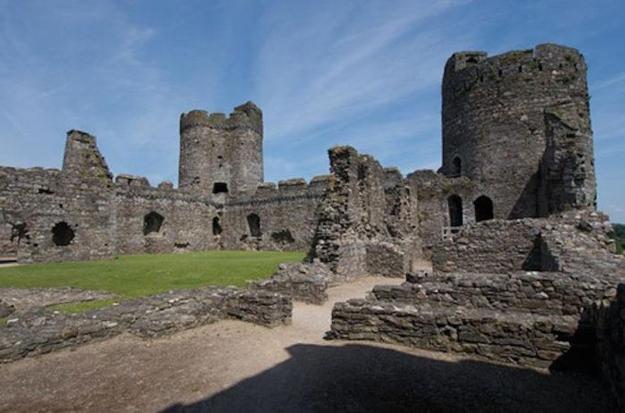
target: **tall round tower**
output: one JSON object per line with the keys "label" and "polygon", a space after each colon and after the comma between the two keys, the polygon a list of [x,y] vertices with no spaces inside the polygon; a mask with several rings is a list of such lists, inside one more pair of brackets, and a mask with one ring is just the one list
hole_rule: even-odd
{"label": "tall round tower", "polygon": [[512,218],[541,216],[571,208],[593,207],[595,199],[595,179],[585,60],[576,49],[550,44],[542,44],[531,50],[515,51],[492,57],[483,52],[456,52],[446,63],[442,85],[443,173],[448,176],[467,176],[476,182],[479,193],[475,197],[488,197],[494,206],[494,216],[498,218]]}
{"label": "tall round tower", "polygon": [[235,108],[228,118],[222,113],[213,113],[209,114],[205,111],[195,110],[182,114],[180,120],[180,144],[179,187],[214,194],[253,192],[263,180],[263,167],[262,148],[263,132],[262,111],[250,101]]}

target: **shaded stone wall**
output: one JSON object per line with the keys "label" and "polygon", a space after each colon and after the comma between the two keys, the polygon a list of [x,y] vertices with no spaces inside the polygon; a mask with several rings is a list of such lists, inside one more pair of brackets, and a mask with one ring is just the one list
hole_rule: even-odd
{"label": "shaded stone wall", "polygon": [[[575,49],[545,43],[532,50],[510,52],[489,58],[484,52],[462,52],[454,54],[446,63],[443,81],[443,173],[450,176],[456,175],[455,162],[460,159],[461,173],[480,184],[478,190],[493,200],[495,217],[502,218],[535,217],[542,213],[583,206],[594,207],[594,167],[592,163],[592,135],[590,130],[586,68],[583,56]],[[580,192],[579,196],[565,196],[552,199],[550,208],[543,207],[544,200],[538,196],[542,182],[540,168],[548,145],[568,145],[555,135],[550,119],[554,108],[562,105],[576,107],[568,116],[557,115],[560,119],[567,118],[567,125],[574,125],[575,155],[583,159],[584,168],[574,166],[573,187],[564,191],[570,194]],[[561,162],[551,156],[542,167],[555,172]],[[556,180],[563,179],[561,174]]]}
{"label": "shaded stone wall", "polygon": [[609,385],[616,399],[621,411],[625,410],[625,284],[618,284],[616,297],[610,301],[606,301],[601,304],[594,307],[591,313],[596,327],[597,345],[597,357],[601,371],[606,381]]}

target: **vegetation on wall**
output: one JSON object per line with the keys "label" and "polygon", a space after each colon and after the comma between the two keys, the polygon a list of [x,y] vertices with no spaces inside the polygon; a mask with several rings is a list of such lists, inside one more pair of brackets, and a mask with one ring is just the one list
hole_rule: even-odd
{"label": "vegetation on wall", "polygon": [[623,254],[625,250],[625,224],[613,224],[614,232],[613,238],[615,239],[618,253]]}

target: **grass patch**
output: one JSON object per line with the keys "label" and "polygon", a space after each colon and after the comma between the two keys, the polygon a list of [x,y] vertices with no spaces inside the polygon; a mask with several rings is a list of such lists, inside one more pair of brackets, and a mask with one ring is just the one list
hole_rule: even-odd
{"label": "grass patch", "polygon": [[8,320],[8,318],[4,317],[2,318],[0,318],[0,327],[5,326],[7,324]]}
{"label": "grass patch", "polygon": [[209,251],[195,253],[122,256],[115,259],[94,261],[36,264],[4,268],[0,268],[0,287],[30,288],[71,286],[89,290],[97,290],[110,292],[122,298],[130,298],[151,295],[170,290],[194,288],[209,285],[224,286],[228,285],[243,286],[249,280],[265,278],[274,273],[279,263],[301,261],[305,254],[301,252],[247,251]]}
{"label": "grass patch", "polygon": [[62,312],[66,314],[74,314],[104,308],[110,306],[114,303],[120,301],[115,299],[101,299],[103,300],[98,300],[79,302],[65,303],[53,305],[48,308]]}

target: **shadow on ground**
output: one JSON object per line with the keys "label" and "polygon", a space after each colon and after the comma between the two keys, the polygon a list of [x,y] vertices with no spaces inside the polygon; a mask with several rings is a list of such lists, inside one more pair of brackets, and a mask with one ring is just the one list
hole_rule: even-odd
{"label": "shadow on ground", "polygon": [[471,411],[514,412],[614,412],[608,389],[593,376],[579,373],[559,373],[545,374],[533,370],[516,368],[476,361],[450,362],[425,358],[381,347],[349,344],[340,347],[302,344],[289,347],[290,359],[272,368],[245,380],[213,396],[189,405],[172,405],[161,413],[198,412],[455,412]]}

